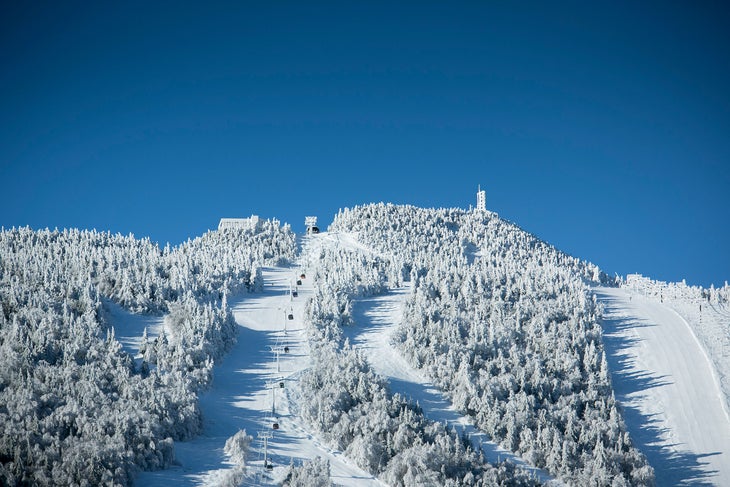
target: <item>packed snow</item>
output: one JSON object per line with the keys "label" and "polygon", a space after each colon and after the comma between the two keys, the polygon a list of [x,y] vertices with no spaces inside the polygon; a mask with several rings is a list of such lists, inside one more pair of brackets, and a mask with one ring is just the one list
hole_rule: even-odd
{"label": "packed snow", "polygon": [[655,469],[658,485],[676,485],[710,483],[716,485],[730,485],[730,424],[717,377],[712,364],[687,322],[667,305],[626,289],[599,287],[594,290],[605,305],[604,326],[604,337],[616,395],[623,408],[623,414],[634,439]]}

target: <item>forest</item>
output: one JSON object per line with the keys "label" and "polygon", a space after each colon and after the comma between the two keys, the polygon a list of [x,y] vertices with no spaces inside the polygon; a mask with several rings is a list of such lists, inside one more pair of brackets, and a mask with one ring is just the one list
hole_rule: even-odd
{"label": "forest", "polygon": [[343,336],[343,328],[352,324],[352,302],[356,297],[378,293],[386,289],[388,271],[392,269],[388,261],[346,249],[323,247],[315,257],[314,270],[315,294],[308,305],[306,319],[309,329],[311,363],[300,379],[298,401],[302,420],[334,448],[342,451],[362,468],[389,485],[398,486],[432,485],[449,486],[538,485],[537,481],[524,471],[507,462],[491,465],[485,461],[480,452],[474,451],[468,439],[439,423],[428,420],[418,405],[397,394],[390,394],[387,381],[373,372],[361,352],[352,348]]}
{"label": "forest", "polygon": [[[226,301],[230,294],[254,291],[260,286],[260,266],[285,264],[295,257],[295,238],[290,228],[268,220],[256,231],[234,230],[211,232],[172,248],[168,245],[162,248],[146,239],[94,231],[12,229],[0,231],[0,485],[130,485],[137,470],[167,468],[174,460],[174,441],[192,437],[200,431],[201,418],[197,394],[211,382],[214,362],[236,341],[236,326]],[[165,324],[158,336],[148,336],[140,346],[141,357],[133,357],[122,349],[104,307],[105,297],[134,312],[166,315]]]}
{"label": "forest", "polygon": [[[202,431],[198,394],[212,383],[215,363],[235,344],[237,326],[227,302],[230,296],[262,290],[261,267],[304,265],[312,272],[313,294],[305,309],[311,361],[293,389],[301,422],[327,444],[388,485],[537,485],[539,480],[505,460],[491,465],[463,434],[427,418],[418,404],[390,390],[387,380],[377,375],[363,354],[346,340],[344,330],[355,324],[352,311],[355,300],[409,285],[404,310],[392,342],[407,360],[436,384],[458,409],[500,445],[569,484],[592,486],[653,486],[654,473],[628,433],[614,395],[602,337],[602,308],[590,288],[595,285],[615,286],[627,284],[604,274],[597,266],[568,255],[488,211],[430,209],[380,203],[339,211],[329,229],[329,235],[348,234],[358,245],[315,245],[300,256],[292,229],[272,219],[254,228],[210,232],[172,248],[129,236],[94,231],[11,229],[0,233],[0,483],[10,485],[131,485],[137,471],[167,468],[174,462],[174,442],[191,438]],[[137,355],[125,350],[115,336],[115,325],[105,306],[109,300],[132,312],[165,317],[159,332],[143,334]],[[328,485],[329,463],[319,458],[291,469],[284,483]],[[707,291],[652,285],[642,291],[648,294],[679,293],[709,304],[727,306],[728,288]],[[232,436],[225,452],[239,465],[233,484],[244,478],[245,453],[252,439],[244,431]]]}
{"label": "forest", "polygon": [[466,211],[458,209],[425,209],[387,204],[373,204],[339,212],[329,231],[353,233],[378,256],[378,264],[365,266],[364,275],[356,279],[358,287],[373,290],[410,281],[413,288],[394,342],[414,366],[420,368],[446,392],[459,410],[473,418],[477,425],[505,448],[575,485],[653,485],[653,470],[632,443],[613,394],[600,328],[601,308],[590,291],[589,283],[618,284],[593,265],[565,254],[489,212]]}

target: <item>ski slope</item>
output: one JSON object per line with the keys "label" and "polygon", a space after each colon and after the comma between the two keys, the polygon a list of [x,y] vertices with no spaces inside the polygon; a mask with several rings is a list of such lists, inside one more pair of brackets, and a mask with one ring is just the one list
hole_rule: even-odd
{"label": "ski slope", "polygon": [[[201,395],[200,404],[204,420],[202,434],[191,441],[174,443],[178,466],[165,470],[139,473],[136,485],[157,486],[228,485],[236,470],[223,451],[226,440],[242,428],[254,438],[248,458],[243,485],[272,485],[282,482],[290,464],[319,456],[330,460],[332,480],[339,485],[382,485],[378,481],[349,461],[338,452],[331,451],[304,430],[291,411],[289,388],[298,373],[308,365],[308,348],[302,322],[305,303],[311,292],[311,286],[305,278],[294,299],[289,292],[297,277],[298,270],[291,268],[268,268],[263,270],[264,292],[257,294],[247,294],[229,301],[240,329],[237,344],[215,367],[212,388]],[[267,454],[274,467],[271,471],[264,468],[264,442],[260,436],[267,436]],[[277,421],[280,428],[274,432],[272,425]],[[293,320],[288,319],[289,314],[294,316]],[[282,351],[286,345],[288,353]]]}
{"label": "ski slope", "polygon": [[354,327],[346,330],[351,344],[364,352],[369,362],[377,373],[388,379],[392,393],[399,393],[413,401],[417,401],[428,419],[444,423],[460,432],[465,432],[469,437],[475,450],[482,451],[488,462],[493,463],[508,459],[517,466],[527,470],[542,482],[553,486],[564,485],[542,470],[527,464],[520,458],[491,441],[488,436],[473,425],[472,421],[458,412],[440,390],[418,370],[414,369],[390,342],[390,337],[400,321],[403,302],[410,291],[410,287],[403,287],[378,296],[360,299],[356,301],[353,309]]}
{"label": "ski slope", "polygon": [[[164,471],[139,473],[136,485],[229,485],[234,478],[246,485],[274,485],[282,481],[290,465],[319,455],[331,461],[331,479],[338,485],[384,485],[341,454],[326,447],[297,422],[295,397],[292,393],[298,374],[309,365],[308,347],[302,321],[305,304],[313,289],[306,277],[293,298],[290,291],[301,271],[311,275],[322,245],[344,246],[355,252],[372,252],[352,234],[322,234],[306,239],[301,257],[302,268],[264,268],[264,292],[229,298],[239,330],[237,345],[215,366],[212,388],[201,395],[200,405],[204,420],[202,434],[189,442],[175,442],[177,465]],[[730,422],[712,365],[685,320],[668,306],[618,289],[601,287],[594,290],[605,305],[604,337],[616,395],[634,441],[656,470],[657,485],[730,485]],[[411,289],[406,287],[357,301],[352,312],[356,325],[346,331],[352,345],[363,350],[376,372],[389,379],[391,390],[418,401],[428,419],[444,422],[469,435],[475,448],[481,449],[490,462],[508,459],[553,486],[561,483],[493,443],[465,417],[454,410],[448,399],[425,376],[410,365],[390,343],[390,336],[399,323],[403,304]],[[123,336],[117,335],[131,351],[138,343],[144,326],[152,336],[162,324],[161,317],[137,317],[117,307],[108,307],[115,325],[125,324]],[[254,437],[244,474],[222,451],[227,439],[243,428]],[[265,453],[273,465],[271,470],[264,468],[264,436],[268,436]],[[281,427],[275,431],[271,427],[275,421]]]}
{"label": "ski slope", "polygon": [[[419,371],[412,367],[391,343],[390,338],[400,322],[404,302],[410,292],[410,287],[406,286],[380,295],[360,299],[355,301],[353,309],[354,326],[345,329],[345,334],[353,346],[362,350],[375,371],[389,381],[391,393],[399,393],[410,400],[417,401],[423,410],[425,417],[433,421],[441,422],[469,435],[474,449],[483,452],[488,462],[496,463],[507,458],[514,464],[527,470],[542,482],[552,485],[563,485],[547,473],[527,464],[520,458],[491,441],[487,435],[476,428],[470,419],[459,413],[444,394],[426,377]],[[309,244],[308,253],[317,252],[323,246],[332,246],[344,248],[354,252],[376,255],[380,255],[360,242],[354,233],[332,233],[326,232],[312,238]]]}
{"label": "ski slope", "polygon": [[730,424],[715,371],[702,347],[683,318],[667,306],[639,295],[633,295],[623,289],[598,287],[594,290],[605,306],[604,321],[604,338],[616,396],[623,407],[623,414],[632,437],[656,471],[657,485],[730,485]]}
{"label": "ski slope", "polygon": [[[686,321],[691,324],[693,331],[712,362],[718,375],[719,383],[724,395],[726,411],[730,404],[730,309],[726,305],[722,305],[694,300],[671,299],[664,302]],[[650,298],[656,301],[656,297]]]}

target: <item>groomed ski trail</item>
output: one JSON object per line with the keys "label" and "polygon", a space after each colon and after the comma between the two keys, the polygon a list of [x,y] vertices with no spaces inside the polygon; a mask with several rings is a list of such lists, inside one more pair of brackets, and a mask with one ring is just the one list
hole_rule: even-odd
{"label": "groomed ski trail", "polygon": [[[155,486],[230,485],[229,480],[234,474],[234,466],[223,451],[226,440],[242,429],[254,437],[246,463],[245,475],[241,485],[275,485],[283,481],[291,461],[297,464],[320,455],[330,461],[332,481],[339,486],[381,486],[380,482],[339,453],[326,447],[300,425],[292,414],[288,390],[298,374],[309,365],[309,353],[303,323],[304,307],[312,288],[306,277],[297,289],[298,297],[292,297],[290,292],[296,285],[300,270],[293,268],[263,268],[263,293],[247,294],[229,300],[239,329],[237,345],[215,366],[213,384],[199,399],[204,422],[202,434],[190,441],[174,443],[178,465],[166,470],[139,473],[136,485]],[[263,435],[272,436],[267,441],[267,453],[274,469],[264,469]],[[273,430],[273,422],[279,423],[279,429]]]}
{"label": "groomed ski trail", "polygon": [[605,305],[604,322],[604,339],[616,397],[622,406],[624,418],[632,437],[654,468],[658,486],[683,485],[730,485],[730,424],[723,404],[721,391],[711,363],[689,326],[680,315],[665,305],[622,289],[598,287],[593,290]]}

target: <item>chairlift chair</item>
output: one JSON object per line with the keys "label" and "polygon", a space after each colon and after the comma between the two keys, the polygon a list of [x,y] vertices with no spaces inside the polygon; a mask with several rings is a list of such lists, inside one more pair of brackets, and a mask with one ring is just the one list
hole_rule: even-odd
{"label": "chairlift chair", "polygon": [[287,353],[289,353],[289,347],[287,346],[284,347],[284,352]]}
{"label": "chairlift chair", "polygon": [[274,430],[278,430],[279,428],[279,424],[278,422],[274,422],[272,426],[272,427]]}
{"label": "chairlift chair", "polygon": [[297,280],[296,283],[298,286],[302,285],[302,281],[301,280]]}
{"label": "chairlift chair", "polygon": [[290,313],[289,315],[288,313],[288,318],[289,320],[293,320],[294,319],[294,315]]}

